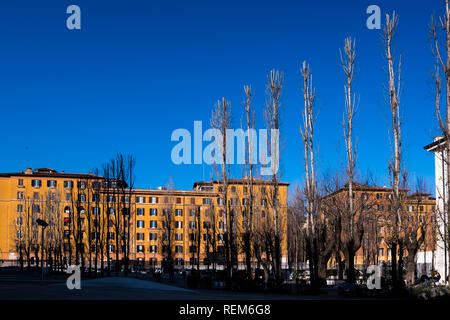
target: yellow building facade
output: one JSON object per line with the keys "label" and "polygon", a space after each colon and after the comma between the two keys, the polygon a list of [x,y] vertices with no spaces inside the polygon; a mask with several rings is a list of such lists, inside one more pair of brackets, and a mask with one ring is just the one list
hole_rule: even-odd
{"label": "yellow building facade", "polygon": [[[104,179],[93,174],[82,174],[59,172],[46,168],[33,170],[28,168],[21,172],[0,174],[0,260],[5,264],[16,264],[21,257],[32,264],[36,263],[36,257],[40,257],[41,229],[35,222],[36,218],[50,222],[45,231],[44,249],[58,247],[50,259],[64,258],[65,263],[98,263],[123,258],[125,250],[129,250],[129,260],[133,263],[139,262],[146,265],[161,266],[162,261],[171,257],[177,267],[196,265],[199,259],[201,267],[208,267],[213,263],[223,266],[224,235],[227,225],[223,212],[225,204],[221,196],[223,191],[220,181],[196,182],[192,190],[142,189],[124,189],[120,192],[112,192],[110,188],[103,187]],[[239,267],[244,264],[245,257],[242,251],[242,235],[245,231],[245,224],[250,191],[248,179],[229,179],[228,194],[228,209],[235,217],[233,227]],[[253,179],[252,233],[272,225],[274,211],[270,197],[273,187],[269,181]],[[281,236],[282,260],[285,266],[287,262],[286,214],[287,210],[287,183],[278,183],[278,193],[277,218]],[[122,220],[116,212],[127,209],[129,213]],[[128,249],[120,246],[124,238],[128,239]],[[47,263],[50,256],[46,253]]]}

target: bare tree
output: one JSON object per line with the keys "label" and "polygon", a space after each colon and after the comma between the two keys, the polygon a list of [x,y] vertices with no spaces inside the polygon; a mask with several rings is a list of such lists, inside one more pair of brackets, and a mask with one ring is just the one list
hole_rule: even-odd
{"label": "bare tree", "polygon": [[[395,288],[397,289],[403,284],[402,277],[402,265],[397,269],[397,250],[403,248],[402,235],[402,202],[400,190],[401,179],[403,174],[402,167],[402,151],[401,146],[402,142],[401,133],[400,101],[401,81],[401,56],[398,65],[397,77],[394,68],[394,57],[392,53],[392,41],[396,33],[398,24],[398,17],[395,12],[392,15],[386,14],[386,23],[383,30],[384,34],[385,55],[388,66],[388,86],[389,100],[388,102],[390,109],[392,121],[392,127],[393,145],[392,158],[389,162],[389,170],[391,181],[393,195],[392,196],[392,209],[390,221],[390,236],[387,241],[392,253],[392,280]],[[399,254],[400,260],[401,263],[401,254]]]}
{"label": "bare tree", "polygon": [[363,219],[362,215],[364,212],[356,210],[354,195],[354,178],[356,163],[356,147],[354,142],[353,127],[353,123],[356,107],[356,97],[352,90],[352,85],[355,74],[355,60],[356,56],[355,45],[355,41],[349,37],[346,38],[343,53],[340,50],[341,61],[341,65],[346,78],[345,91],[345,107],[343,124],[345,146],[347,159],[346,174],[348,179],[347,186],[348,191],[346,199],[346,206],[343,211],[340,221],[342,224],[341,241],[344,252],[346,267],[347,281],[352,283],[356,282],[355,275],[354,259],[357,251],[361,246],[363,234],[362,223]]}
{"label": "bare tree", "polygon": [[227,131],[231,124],[231,107],[230,102],[223,98],[218,100],[211,118],[211,127],[215,129],[220,133],[219,150],[219,161],[215,165],[216,175],[221,182],[219,192],[223,200],[224,228],[225,260],[227,272],[227,285],[231,287],[231,281],[233,274],[233,261],[232,257],[234,244],[233,214],[230,212],[229,195],[229,166],[227,160]]}
{"label": "bare tree", "polygon": [[272,69],[267,77],[266,89],[268,97],[266,103],[265,115],[271,139],[268,142],[268,153],[270,153],[272,169],[271,182],[268,191],[270,193],[269,202],[272,210],[273,228],[273,259],[273,263],[275,278],[277,286],[281,286],[282,278],[282,250],[281,245],[284,232],[283,225],[279,190],[280,172],[278,168],[280,161],[279,138],[280,120],[281,98],[284,74],[274,69]]}
{"label": "bare tree", "polygon": [[254,199],[254,173],[255,167],[254,160],[256,138],[255,135],[255,115],[251,105],[252,104],[253,94],[251,87],[246,85],[244,89],[245,98],[243,104],[245,112],[245,125],[247,132],[248,142],[245,147],[245,163],[244,167],[245,181],[245,187],[248,193],[248,197],[244,205],[245,217],[244,221],[243,249],[245,255],[247,274],[247,280],[252,281],[252,262],[253,256],[252,251],[252,247],[253,223]]}

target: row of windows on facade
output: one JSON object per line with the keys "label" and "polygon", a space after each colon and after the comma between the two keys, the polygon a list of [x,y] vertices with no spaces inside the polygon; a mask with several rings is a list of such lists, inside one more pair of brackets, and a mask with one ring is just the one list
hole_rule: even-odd
{"label": "row of windows on facade", "polygon": [[[148,252],[151,253],[158,253],[158,246],[156,245],[150,245],[148,248]],[[184,253],[183,248],[183,246],[176,245],[175,247],[174,245],[174,252],[180,254]],[[143,245],[137,245],[136,248],[136,252],[139,253],[145,253],[145,246]],[[190,246],[189,247],[189,253],[196,253],[197,251],[197,246],[193,245],[192,245]],[[168,253],[169,251],[169,246],[165,245],[164,245],[160,247],[162,248],[161,253]],[[224,251],[222,246],[218,246],[217,248],[219,253],[220,252]]]}
{"label": "row of windows on facade", "polygon": [[[42,187],[42,180],[40,179],[32,179],[31,182],[31,186],[35,188],[39,188]],[[64,188],[68,189],[72,189],[74,185],[74,181],[70,180],[67,180],[63,182],[63,184]],[[47,180],[47,187],[52,188],[56,188],[57,186],[57,180]],[[76,186],[80,189],[85,189],[87,186],[87,182],[85,181],[78,181]],[[95,190],[98,190],[100,186],[100,182],[93,182],[91,187]],[[24,181],[21,177],[19,180],[18,178],[18,187],[24,187]]]}
{"label": "row of windows on facade", "polygon": [[[157,241],[158,239],[158,233],[149,233],[148,240],[149,241]],[[136,236],[136,240],[139,241],[145,241],[145,233],[137,233]],[[197,234],[195,233],[189,233],[188,240],[191,241],[197,241]],[[183,234],[181,233],[176,233],[175,236],[174,240],[177,241],[182,241],[183,239]],[[211,240],[210,235],[204,232],[203,237],[203,241],[207,241]],[[162,237],[164,241],[169,241],[169,234],[165,232],[162,236]],[[223,234],[219,233],[218,235],[217,233],[217,240],[219,241],[223,241]]]}
{"label": "row of windows on facade", "polygon": [[[40,206],[37,204],[32,204],[31,208],[33,213],[40,213]],[[99,215],[102,209],[98,207],[92,207],[92,215]],[[137,216],[145,216],[145,208],[137,208]],[[154,208],[150,208],[150,216],[158,216],[158,209]],[[21,204],[17,204],[17,213],[23,213],[25,207]],[[175,216],[179,217],[183,216],[183,209],[175,209]],[[190,209],[190,217],[197,217],[197,209]],[[111,207],[106,210],[109,215],[115,215],[115,209]],[[64,209],[64,213],[71,214],[71,208],[67,205]],[[163,209],[162,212],[163,216],[168,216],[170,211],[167,209]],[[83,214],[85,211],[83,207],[78,207],[78,212]],[[265,219],[265,211],[261,211],[261,217]],[[219,212],[219,217],[223,217],[223,212],[221,209]],[[55,210],[55,206],[50,206],[52,212],[53,214]],[[129,208],[122,208],[123,210],[127,211]]]}
{"label": "row of windows on facade", "polygon": [[[154,229],[158,228],[158,221],[154,220],[150,220],[152,221],[149,221],[150,225],[149,228]],[[183,222],[181,221],[175,221],[174,225],[176,229],[180,229],[183,228]],[[137,228],[145,228],[145,221],[143,220],[137,220]],[[189,228],[192,229],[196,229],[197,227],[197,222],[195,221],[190,221],[189,224]],[[211,223],[208,221],[203,221],[203,229],[207,229],[211,228]],[[162,221],[162,225],[163,229],[168,229],[170,224],[166,221]],[[219,224],[219,229],[223,229],[224,225],[223,221],[219,221],[218,226]]]}
{"label": "row of windows on facade", "polygon": [[[65,227],[69,227],[72,219],[68,217],[64,217],[63,222]],[[158,221],[152,220],[150,223],[150,229],[158,229]],[[141,220],[137,220],[137,228],[145,228],[145,221]],[[196,229],[197,223],[196,221],[189,221],[189,229]],[[78,218],[79,226],[84,229],[85,222],[85,218]],[[211,223],[208,221],[203,221],[203,229],[207,229],[211,228]],[[179,229],[183,227],[182,221],[175,221],[175,228]],[[162,229],[169,229],[168,221],[162,221]],[[17,225],[23,225],[23,217],[17,217]],[[223,229],[224,225],[223,220],[218,222],[219,229]],[[93,228],[98,226],[97,220],[93,219]],[[110,220],[108,220],[108,227],[113,227],[114,223]],[[39,206],[33,207],[33,211],[39,213]],[[125,221],[126,224],[125,227],[129,224]],[[36,218],[33,219],[36,220]]]}
{"label": "row of windows on facade", "polygon": [[[385,207],[387,210],[388,211],[390,211],[392,207],[391,205],[384,206],[383,204],[378,204],[377,206],[377,210],[380,211],[384,211]],[[407,207],[407,211],[410,212],[412,212],[417,211],[416,207],[412,205],[410,205]],[[418,206],[418,211],[420,212],[424,212],[425,207],[423,206]]]}
{"label": "row of windows on facade", "polygon": [[[140,196],[136,196],[136,203],[146,203],[146,197]],[[158,197],[149,197],[149,204],[159,204]],[[116,198],[114,195],[107,195],[107,199],[106,199],[108,203],[114,203]],[[17,191],[17,200],[24,200],[24,191]],[[230,198],[230,204],[236,206],[240,203],[238,198]],[[95,193],[92,196],[92,202],[100,202],[100,195]],[[78,201],[82,202],[86,202],[86,194],[78,194]],[[203,205],[210,205],[212,202],[212,198],[203,198]],[[33,200],[40,201],[40,196],[38,192],[33,192]],[[129,203],[129,196],[122,196],[121,201],[125,203]],[[249,205],[249,199],[247,198],[242,198],[242,205]],[[217,198],[217,205],[224,205],[224,201],[223,198]],[[71,201],[73,196],[69,193],[66,193],[66,201]],[[267,199],[261,199],[261,206],[267,206]],[[56,194],[51,192],[51,200],[56,202]],[[181,204],[182,202],[180,197],[176,197],[176,204]],[[191,203],[189,204],[195,205],[196,203],[195,198],[191,198]],[[168,199],[166,196],[164,203],[168,203]],[[54,181],[55,183],[57,182],[53,180],[49,180],[48,182]],[[71,180],[66,182],[72,182]]]}

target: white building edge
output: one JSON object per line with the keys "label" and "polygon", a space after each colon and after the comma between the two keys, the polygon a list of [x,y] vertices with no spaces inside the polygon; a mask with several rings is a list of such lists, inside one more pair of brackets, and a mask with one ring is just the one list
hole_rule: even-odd
{"label": "white building edge", "polygon": [[445,147],[446,142],[444,137],[439,136],[434,138],[434,142],[424,147],[424,149],[434,153],[435,157],[435,181],[436,203],[437,214],[436,215],[436,221],[439,231],[438,233],[447,237],[437,236],[437,247],[435,252],[434,269],[438,271],[441,276],[441,283],[448,281],[448,269],[449,259],[448,244],[445,239],[448,239],[447,230],[445,230],[445,225],[448,225],[448,212],[444,212],[444,203],[449,196],[446,180],[447,174],[446,166],[444,164],[444,159],[446,159],[447,151]]}

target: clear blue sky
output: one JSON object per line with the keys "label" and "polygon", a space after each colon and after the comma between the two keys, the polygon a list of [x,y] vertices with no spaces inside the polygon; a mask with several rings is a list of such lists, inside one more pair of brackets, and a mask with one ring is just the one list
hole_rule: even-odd
{"label": "clear blue sky", "polygon": [[[255,91],[258,127],[263,127],[262,109],[265,101],[265,76],[272,67],[286,72],[282,111],[282,140],[284,144],[282,159],[283,180],[295,185],[303,179],[303,162],[299,132],[302,102],[299,68],[301,61],[306,60],[310,63],[317,92],[318,119],[316,128],[319,168],[323,171],[341,166],[344,160],[341,122],[343,109],[343,75],[339,65],[339,50],[346,36],[355,37],[357,42],[357,66],[359,72],[355,81],[355,89],[361,98],[355,127],[358,137],[358,166],[363,173],[369,168],[382,184],[386,184],[387,160],[390,155],[387,134],[389,120],[383,85],[386,79],[385,64],[382,54],[381,31],[366,29],[366,7],[372,3],[380,6],[382,14],[396,10],[400,16],[399,32],[395,44],[398,53],[402,53],[404,89],[401,101],[404,118],[404,154],[411,176],[423,176],[431,186],[434,178],[433,156],[422,149],[437,133],[433,105],[433,90],[430,79],[433,62],[427,32],[432,12],[443,13],[444,0],[416,1],[393,0],[375,1],[266,1],[72,0],[8,1],[0,2],[0,102],[2,118],[0,129],[0,172],[20,171],[28,167],[48,167],[69,172],[87,172],[99,166],[117,152],[134,153],[137,159],[137,184],[141,187],[155,187],[165,184],[171,176],[177,188],[191,188],[194,181],[209,178],[209,169],[203,165],[177,166],[171,163],[170,154],[175,143],[170,141],[171,132],[177,128],[193,129],[193,120],[202,120],[206,126],[216,100],[224,95],[232,102],[234,127],[238,127],[242,110],[243,84],[251,84]],[[66,28],[66,7],[72,4],[80,5],[82,15],[82,30],[71,31]]]}

